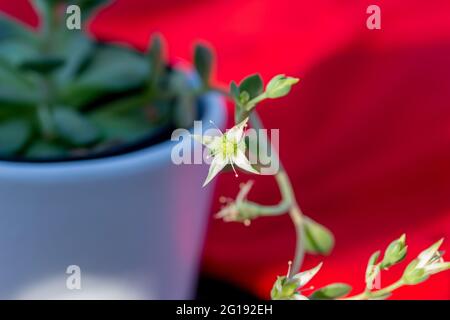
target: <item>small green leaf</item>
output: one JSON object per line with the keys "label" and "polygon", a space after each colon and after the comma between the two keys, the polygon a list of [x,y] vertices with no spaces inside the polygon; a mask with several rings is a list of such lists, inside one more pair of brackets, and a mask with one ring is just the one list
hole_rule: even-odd
{"label": "small green leaf", "polygon": [[263,91],[264,85],[261,77],[259,74],[255,74],[249,76],[242,80],[242,81],[239,85],[239,90],[241,95],[244,91],[245,93],[246,91],[249,96],[248,100],[252,99],[258,96],[263,93]]}
{"label": "small green leaf", "polygon": [[6,122],[0,123],[0,155],[4,156],[8,156],[13,155],[23,148],[26,143],[31,135],[31,130],[30,125],[26,120],[13,120]]}
{"label": "small green leaf", "polygon": [[100,132],[89,120],[75,110],[64,107],[60,107],[53,111],[54,124],[59,136],[74,146],[84,146],[92,144],[98,141],[100,137]]}
{"label": "small green leaf", "polygon": [[332,233],[325,227],[321,225],[309,218],[305,218],[304,223],[304,231],[305,237],[304,242],[305,250],[310,253],[317,254],[321,254],[328,255],[332,250],[334,246],[334,237]]}
{"label": "small green leaf", "polygon": [[209,86],[211,78],[213,65],[213,61],[214,57],[211,49],[204,45],[196,44],[194,51],[194,62],[196,69],[202,80],[203,84],[207,87]]}
{"label": "small green leaf", "polygon": [[300,79],[289,77],[284,76],[286,75],[276,75],[267,85],[266,90],[265,92],[267,97],[272,99],[282,97],[286,95],[290,92],[292,86],[297,83]]}
{"label": "small green leaf", "polygon": [[343,283],[335,283],[326,286],[313,292],[309,298],[313,300],[335,299],[342,297],[346,295],[351,291],[352,287],[347,284]]}

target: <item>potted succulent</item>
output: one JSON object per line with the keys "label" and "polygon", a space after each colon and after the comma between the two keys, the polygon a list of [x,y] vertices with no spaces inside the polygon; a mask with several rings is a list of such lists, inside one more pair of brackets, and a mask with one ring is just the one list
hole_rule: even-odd
{"label": "potted succulent", "polygon": [[[194,56],[196,72],[189,72],[165,61],[163,43],[160,36],[153,36],[147,53],[122,45],[103,43],[94,39],[83,30],[68,30],[65,25],[64,10],[65,1],[37,0],[33,2],[41,17],[40,30],[32,30],[0,13],[0,268],[0,298],[188,298],[192,295],[211,189],[190,188],[190,184],[200,184],[208,169],[204,166],[175,166],[171,161],[171,134],[174,128],[190,128],[195,119],[208,119],[223,127],[225,116],[221,98],[209,90],[212,56],[206,47],[197,45]],[[79,1],[83,25],[105,1],[97,0]]]}

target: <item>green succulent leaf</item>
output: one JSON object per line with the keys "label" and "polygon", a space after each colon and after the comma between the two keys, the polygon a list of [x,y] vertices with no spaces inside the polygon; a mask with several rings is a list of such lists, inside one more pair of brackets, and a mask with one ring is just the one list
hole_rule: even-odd
{"label": "green succulent leaf", "polygon": [[0,43],[7,39],[14,39],[34,43],[38,40],[36,36],[32,30],[21,22],[12,17],[8,16],[2,12],[0,12]]}
{"label": "green succulent leaf", "polygon": [[247,92],[248,96],[248,100],[250,100],[258,96],[263,93],[264,87],[263,81],[260,75],[258,74],[253,74],[243,79],[239,86],[240,96],[243,92]]}
{"label": "green succulent leaf", "polygon": [[93,56],[95,47],[94,42],[82,32],[76,31],[68,31],[65,29],[61,29],[61,33],[58,35],[58,39],[55,44],[54,52],[59,56],[65,60],[64,65],[56,71],[54,75],[56,80],[56,84],[60,87],[64,86],[75,79],[79,75],[83,68]]}
{"label": "green succulent leaf", "polygon": [[152,74],[156,74],[154,73],[161,70],[160,69],[164,66],[164,48],[163,39],[161,35],[160,34],[156,34],[151,37],[150,43],[147,54],[149,58],[152,69]]}
{"label": "green succulent leaf", "polygon": [[194,51],[194,64],[197,71],[200,76],[205,87],[208,87],[210,83],[212,73],[213,63],[214,56],[210,48],[206,46],[201,44],[196,44]]}
{"label": "green succulent leaf", "polygon": [[13,155],[22,149],[29,139],[31,135],[31,130],[30,123],[25,120],[18,119],[2,123],[0,123],[0,156],[8,156]]}
{"label": "green succulent leaf", "polygon": [[51,27],[51,23],[52,25],[55,21],[54,16],[56,12],[56,7],[60,1],[56,0],[35,0],[32,2],[40,18],[40,27],[44,34],[49,34]]}
{"label": "green succulent leaf", "polygon": [[133,51],[125,48],[117,47],[105,47],[99,49],[95,54],[92,61],[86,69],[77,80],[78,85],[85,86],[107,91],[120,91],[127,90],[140,85],[143,83],[149,71],[149,68],[144,58]]}
{"label": "green succulent leaf", "polygon": [[352,288],[350,285],[343,283],[335,283],[326,286],[313,292],[310,296],[309,298],[313,300],[335,299],[340,298],[346,295],[350,292]]}
{"label": "green succulent leaf", "polygon": [[117,47],[104,47],[98,49],[93,56],[89,64],[85,67],[83,72],[72,82],[63,88],[61,88],[60,99],[66,104],[77,107],[81,106],[93,100],[106,95],[114,93],[123,92],[141,87],[146,83],[149,72],[149,65],[144,57],[129,49]]}
{"label": "green succulent leaf", "polygon": [[158,95],[159,86],[158,85],[164,76],[164,69],[166,64],[164,54],[164,41],[163,37],[159,34],[154,34],[151,38],[150,43],[147,54],[150,67],[150,72],[148,80],[148,88],[150,95]]}
{"label": "green succulent leaf", "polygon": [[58,107],[53,112],[53,116],[55,127],[59,136],[69,143],[75,146],[83,146],[90,145],[98,141],[101,137],[100,132],[89,120],[75,110],[65,107]]}
{"label": "green succulent leaf", "polygon": [[19,68],[24,71],[30,71],[45,75],[51,73],[60,68],[64,65],[65,61],[62,57],[54,56],[46,55],[48,56],[42,56],[33,58],[25,61],[20,64]]}
{"label": "green succulent leaf", "polygon": [[304,223],[304,233],[305,237],[304,242],[305,250],[310,253],[315,254],[319,254],[328,255],[332,250],[334,246],[334,237],[330,230],[309,218],[305,218]]}
{"label": "green succulent leaf", "polygon": [[4,60],[0,58],[0,104],[2,108],[13,107],[31,107],[37,102],[39,95],[33,81],[29,78]]}
{"label": "green succulent leaf", "polygon": [[38,55],[38,51],[36,47],[32,44],[16,38],[14,39],[8,39],[0,42],[0,59],[1,59],[9,64],[13,67],[16,67],[23,63],[24,61],[29,60]]}
{"label": "green succulent leaf", "polygon": [[[89,119],[95,126],[99,128],[105,141],[125,143],[138,140],[155,132],[161,130],[160,126],[165,124],[151,124],[146,116],[145,112],[142,108],[142,97],[138,96],[132,96],[120,100],[114,101],[97,110],[89,115]],[[150,107],[154,110],[154,107]]]}
{"label": "green succulent leaf", "polygon": [[64,158],[67,154],[67,150],[63,147],[59,145],[54,142],[51,142],[43,140],[36,140],[26,149],[25,157],[36,160],[44,159],[59,158]]}

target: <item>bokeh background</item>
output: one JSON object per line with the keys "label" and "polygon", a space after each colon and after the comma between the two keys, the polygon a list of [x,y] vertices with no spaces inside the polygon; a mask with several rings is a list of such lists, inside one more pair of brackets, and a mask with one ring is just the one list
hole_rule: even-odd
{"label": "bokeh background", "polygon": [[[276,74],[285,73],[302,79],[288,97],[263,103],[259,109],[266,127],[281,129],[280,150],[282,160],[293,181],[298,199],[305,213],[330,228],[336,236],[336,247],[329,257],[307,256],[304,267],[310,267],[324,260],[323,269],[311,283],[317,287],[333,282],[348,282],[358,291],[364,287],[364,267],[371,252],[384,247],[403,232],[407,233],[411,259],[421,250],[442,237],[448,238],[443,248],[450,249],[450,4],[447,0],[409,1],[318,0],[314,1],[287,0],[119,0],[99,14],[89,27],[93,35],[104,40],[127,42],[144,50],[151,34],[157,30],[167,38],[170,58],[190,60],[193,42],[200,40],[211,44],[217,52],[216,77],[219,83],[226,84],[258,71],[266,81]],[[250,227],[214,220],[212,214],[218,210],[218,197],[222,195],[234,197],[238,190],[238,182],[250,178],[242,174],[237,182],[232,174],[219,177],[202,264],[203,274],[230,282],[263,298],[267,298],[275,276],[286,273],[287,263],[293,257],[295,233],[288,216],[255,220]],[[433,277],[424,284],[400,289],[393,296],[397,299],[450,299],[450,271]],[[0,9],[37,27],[38,19],[27,0],[0,0]],[[279,195],[272,177],[259,177],[249,199],[269,204],[278,202]],[[381,7],[381,30],[367,30],[366,25],[366,9],[371,3]],[[386,285],[400,276],[402,268],[394,267],[382,276],[382,284]]]}

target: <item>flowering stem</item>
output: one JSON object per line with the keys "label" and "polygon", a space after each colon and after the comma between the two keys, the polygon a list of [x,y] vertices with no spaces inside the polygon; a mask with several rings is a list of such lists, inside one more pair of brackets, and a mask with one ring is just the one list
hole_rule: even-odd
{"label": "flowering stem", "polygon": [[[280,164],[280,168],[278,172],[275,176],[282,198],[280,204],[276,206],[264,206],[254,203],[246,201],[246,205],[252,206],[259,215],[277,215],[288,212],[295,227],[296,233],[296,248],[294,260],[288,276],[291,277],[300,271],[303,261],[305,253],[304,242],[303,243],[305,232],[304,233],[303,214],[296,200],[294,191],[290,180],[280,160],[277,152],[272,147],[272,156],[276,157],[276,161]],[[263,125],[257,112],[253,110],[249,117],[249,121],[254,129],[257,130],[263,129]],[[228,98],[231,98],[229,92],[219,87],[209,88],[223,95]],[[262,95],[255,101],[251,101],[254,103],[264,99],[266,95]],[[237,119],[238,123],[244,119]]]}
{"label": "flowering stem", "polygon": [[[295,198],[295,194],[290,180],[282,164],[276,151],[272,147],[272,154],[280,164],[280,169],[275,176],[281,194],[283,198],[283,202],[289,203],[289,214],[296,230],[296,248],[294,261],[292,265],[289,277],[293,276],[300,271],[303,261],[305,253],[305,250],[303,241],[304,237],[303,214]],[[255,130],[263,129],[262,123],[256,111],[253,111],[250,116],[250,122]]]}

